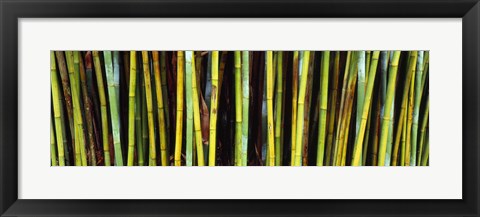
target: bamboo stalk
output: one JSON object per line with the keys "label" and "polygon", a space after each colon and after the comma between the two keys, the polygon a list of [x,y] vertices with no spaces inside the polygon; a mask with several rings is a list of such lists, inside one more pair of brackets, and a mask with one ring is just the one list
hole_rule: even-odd
{"label": "bamboo stalk", "polygon": [[156,160],[157,162],[156,156],[155,133],[153,109],[153,102],[150,72],[149,60],[148,51],[142,51],[142,55],[143,69],[144,77],[143,75],[145,86],[146,104],[147,114],[148,128],[149,136],[148,134],[149,142],[149,166],[156,166]]}
{"label": "bamboo stalk", "polygon": [[406,149],[405,154],[406,152],[405,162],[404,166],[411,166],[410,160],[412,159],[412,152],[413,152],[412,148],[411,133],[413,122],[413,115],[414,97],[414,93],[415,79],[411,79],[411,83],[409,97],[408,101],[407,116],[407,122],[406,143]]}
{"label": "bamboo stalk", "polygon": [[78,54],[74,56],[74,53],[70,51],[66,51],[68,71],[69,74],[70,86],[72,93],[74,120],[75,135],[76,139],[74,147],[75,153],[75,166],[87,166],[86,156],[83,150],[85,146],[84,140],[83,129],[83,120],[81,111],[79,91],[80,91],[79,84],[77,84],[77,79],[76,75],[79,70],[78,65]]}
{"label": "bamboo stalk", "polygon": [[282,165],[281,156],[281,144],[282,126],[281,126],[283,114],[282,113],[283,88],[283,65],[282,67],[283,61],[283,52],[279,51],[277,55],[277,64],[276,68],[277,74],[276,79],[277,77],[276,86],[276,101],[275,108],[276,106],[275,129],[275,164],[276,166],[280,166]]}
{"label": "bamboo stalk", "polygon": [[327,125],[327,119],[328,97],[328,89],[329,69],[330,55],[330,51],[323,51],[322,59],[321,64],[320,99],[320,110],[319,133],[318,139],[317,156],[317,163],[316,161],[317,166],[323,166],[324,158],[325,139],[326,135]]}
{"label": "bamboo stalk", "polygon": [[357,52],[353,52],[351,58],[351,62],[349,66],[348,79],[348,83],[344,87],[342,91],[342,101],[343,107],[340,113],[341,117],[339,121],[339,125],[337,129],[338,134],[337,135],[336,142],[337,146],[336,151],[334,158],[336,166],[341,166],[346,158],[346,145],[348,141],[348,138],[351,115],[351,111],[353,107],[354,90],[357,80],[357,56]]}
{"label": "bamboo stalk", "polygon": [[[197,150],[197,158],[198,166],[204,166],[205,164],[205,160],[202,141],[201,123],[200,118],[199,98],[198,83],[199,83],[197,77],[196,69],[194,68],[193,67],[192,78],[193,102],[194,121],[196,152]],[[192,58],[192,65],[195,65],[195,58]],[[194,55],[193,53],[192,56]]]}
{"label": "bamboo stalk", "polygon": [[427,135],[425,138],[425,151],[423,153],[421,164],[421,166],[426,166],[428,165],[429,155],[429,138]]}
{"label": "bamboo stalk", "polygon": [[[67,111],[68,125],[69,123],[68,128],[70,129],[71,139],[71,143],[75,145],[75,138],[74,121],[73,108],[73,104],[71,96],[70,84],[69,77],[66,64],[65,56],[63,51],[56,51],[55,54],[58,62],[58,66],[61,82],[61,87],[63,90],[63,95],[65,102],[65,107]],[[68,151],[68,147],[66,145],[65,147],[65,151]],[[68,155],[64,156],[68,158]],[[61,97],[60,94],[59,97]],[[64,128],[66,127],[65,125]]]}
{"label": "bamboo stalk", "polygon": [[155,89],[157,100],[157,113],[159,129],[160,146],[161,160],[161,166],[167,166],[167,141],[166,120],[165,116],[169,115],[164,112],[165,109],[163,97],[166,95],[163,92],[163,81],[161,75],[161,63],[159,53],[158,51],[152,51],[153,64],[154,70]]}
{"label": "bamboo stalk", "polygon": [[58,166],[57,161],[57,153],[56,149],[55,135],[53,126],[53,122],[51,118],[50,123],[50,152],[51,166]]}
{"label": "bamboo stalk", "polygon": [[361,166],[361,156],[363,148],[363,143],[365,134],[365,130],[370,110],[370,108],[374,83],[379,56],[379,51],[374,51],[372,57],[369,74],[367,87],[365,95],[365,100],[363,104],[361,119],[360,127],[357,135],[355,145],[353,150],[353,154],[352,165],[355,166]]}
{"label": "bamboo stalk", "polygon": [[[402,131],[401,151],[401,155],[400,164],[402,167],[405,163],[406,153],[406,137],[407,125],[408,124],[403,124]],[[407,122],[407,117],[406,113],[402,116],[404,117],[400,117],[404,122],[405,123]]]}
{"label": "bamboo stalk", "polygon": [[297,119],[297,109],[298,103],[297,105],[298,97],[298,86],[299,56],[299,52],[294,50],[293,59],[292,81],[292,118],[291,145],[291,160],[290,165],[293,166],[295,165],[296,141]]}
{"label": "bamboo stalk", "polygon": [[348,83],[351,72],[351,65],[355,65],[350,63],[352,58],[353,60],[354,58],[355,52],[351,53],[351,51],[347,51],[347,56],[344,74],[342,89],[340,104],[339,112],[338,117],[338,122],[335,139],[334,143],[334,147],[331,154],[333,157],[331,160],[331,165],[337,165],[337,158],[340,147],[340,133],[342,130],[342,126],[344,113],[346,108],[345,103],[345,98],[347,90]]}
{"label": "bamboo stalk", "polygon": [[268,145],[267,143],[268,154],[267,158],[268,166],[275,166],[275,153],[274,138],[273,107],[273,95],[274,91],[273,82],[273,56],[272,51],[267,51],[266,53],[267,75],[266,73],[267,78],[266,83],[267,81],[266,97],[267,95],[267,135],[268,135],[267,139]]}
{"label": "bamboo stalk", "polygon": [[83,58],[79,57],[80,78],[82,94],[84,105],[85,117],[87,129],[87,133],[89,148],[89,158],[88,156],[90,166],[96,166],[95,147],[94,135],[93,130],[93,119],[92,115],[93,107],[88,93],[87,80],[87,76],[85,70],[85,68],[83,62]]}
{"label": "bamboo stalk", "polygon": [[295,162],[295,166],[301,166],[301,150],[303,150],[302,137],[303,132],[304,116],[304,108],[305,100],[306,88],[308,73],[310,55],[310,51],[301,51],[305,54],[302,57],[302,73],[300,81],[299,90],[297,110],[296,141]]}
{"label": "bamboo stalk", "polygon": [[[415,70],[416,57],[417,56],[413,57],[413,53],[409,56],[408,67],[407,72],[408,72],[405,83],[404,88],[402,100],[401,109],[399,117],[404,117],[406,114],[408,97],[410,89],[410,84],[412,77],[413,73]],[[402,130],[403,132],[403,125],[406,124],[406,123],[403,118],[399,118],[399,122],[397,126],[397,130],[395,143],[394,145],[393,152],[392,165],[395,166],[397,165],[398,153],[399,146]],[[402,148],[402,153],[404,153],[404,151]]]}
{"label": "bamboo stalk", "polygon": [[130,77],[129,84],[129,97],[128,128],[128,151],[127,166],[133,166],[134,164],[134,158],[135,136],[135,110],[136,88],[136,52],[131,50],[130,55],[130,72],[129,79]]}
{"label": "bamboo stalk", "polygon": [[83,106],[81,92],[80,66],[80,56],[79,51],[73,51],[73,56],[74,76],[75,86],[77,94],[76,96],[78,101],[77,110],[80,114],[78,118],[77,126],[80,145],[80,152],[81,156],[82,166],[88,166],[85,136],[85,129],[83,125],[83,114],[82,110]]}
{"label": "bamboo stalk", "polygon": [[366,78],[365,55],[365,51],[358,51],[357,59],[358,69],[358,77],[357,94],[357,98],[356,125],[356,135],[358,138],[358,132],[361,124],[364,105],[365,96]]}
{"label": "bamboo stalk", "polygon": [[392,62],[390,64],[389,76],[385,104],[385,108],[382,121],[380,142],[379,146],[378,161],[377,165],[385,166],[385,158],[387,146],[388,133],[388,129],[390,122],[390,112],[392,108],[392,103],[395,91],[395,86],[398,68],[398,64],[400,56],[400,51],[394,51]]}
{"label": "bamboo stalk", "polygon": [[175,136],[175,156],[174,158],[175,162],[175,166],[181,166],[181,161],[182,141],[183,119],[184,96],[184,82],[185,66],[184,62],[185,62],[184,51],[178,51],[177,54],[177,90],[176,95],[177,93],[176,108],[176,131]]}
{"label": "bamboo stalk", "polygon": [[97,84],[99,95],[101,109],[102,129],[102,137],[104,156],[105,166],[110,166],[111,164],[109,147],[108,140],[108,135],[109,133],[108,124],[107,103],[105,95],[105,91],[103,81],[102,69],[99,56],[99,52],[97,51],[93,51],[94,62]]}
{"label": "bamboo stalk", "polygon": [[[426,158],[427,157],[421,154],[424,154],[423,147],[424,149],[423,144],[425,140],[425,134],[427,133],[426,128],[428,123],[429,115],[429,96],[427,99],[426,105],[424,110],[424,114],[421,128],[420,133],[420,139],[419,148],[418,146],[419,151],[418,155],[419,159],[417,161],[417,166],[420,165],[425,166],[423,162],[424,158]],[[428,148],[429,147],[425,147],[427,151]],[[426,155],[428,156],[428,152]]]}
{"label": "bamboo stalk", "polygon": [[[119,75],[117,70],[114,70],[112,62],[112,55],[111,51],[104,51],[103,53],[104,55],[106,74],[107,79],[108,91],[110,106],[111,121],[113,137],[114,145],[115,158],[115,162],[117,166],[123,166],[123,162],[121,146],[120,135],[120,128],[119,107],[119,102],[117,94],[119,85],[118,81],[119,81],[118,77]],[[117,57],[119,55],[113,54]]]}
{"label": "bamboo stalk", "polygon": [[[309,143],[310,119],[310,114],[312,106],[311,107],[312,102],[313,80],[313,72],[314,66],[315,52],[311,52],[310,57],[308,74],[307,81],[307,86],[305,100],[305,106],[304,119],[303,138],[302,161],[302,165],[308,165],[308,153]],[[318,117],[318,111],[317,107],[319,106],[319,101],[318,99],[315,103],[314,110],[317,114],[316,114]]]}
{"label": "bamboo stalk", "polygon": [[[52,50],[50,53],[50,66],[51,72],[50,76],[51,80],[51,86],[53,106],[53,111],[55,124],[55,128],[56,142],[58,153],[58,164],[61,166],[65,166],[64,148],[63,139],[63,131],[61,109],[61,103],[59,90],[58,83],[58,78],[54,54]],[[52,161],[52,165],[55,166],[53,163]]]}
{"label": "bamboo stalk", "polygon": [[423,51],[419,51],[418,56],[417,66],[416,67],[418,71],[415,75],[415,80],[414,107],[413,114],[412,137],[411,141],[412,145],[412,153],[410,163],[411,161],[411,166],[413,166],[417,165],[417,140],[418,124],[420,105],[421,101],[422,93],[420,89],[422,85],[423,70],[424,53]]}
{"label": "bamboo stalk", "polygon": [[192,51],[185,51],[185,61],[186,65],[185,69],[185,80],[186,110],[187,108],[186,117],[186,166],[193,166],[193,105],[192,100],[193,102],[192,91],[192,72],[194,69],[195,65],[192,65],[192,59],[194,59],[194,55]]}
{"label": "bamboo stalk", "polygon": [[210,124],[209,147],[209,166],[215,166],[216,162],[216,147],[217,149],[216,140],[217,115],[218,101],[219,96],[218,93],[218,51],[212,51],[211,66],[211,102],[210,111],[211,113],[209,126]]}
{"label": "bamboo stalk", "polygon": [[338,113],[336,113],[337,96],[338,88],[338,83],[340,68],[340,51],[336,51],[335,56],[334,68],[333,77],[333,85],[331,85],[330,102],[332,102],[328,105],[330,106],[329,111],[330,111],[328,117],[328,126],[327,145],[326,150],[325,165],[327,166],[331,166],[331,157],[333,142],[333,132],[335,127],[336,119]]}
{"label": "bamboo stalk", "polygon": [[242,149],[241,154],[242,162],[242,166],[247,166],[247,158],[248,142],[249,120],[249,108],[250,96],[249,98],[250,93],[249,62],[249,51],[242,51],[242,91],[243,95],[242,108]]}
{"label": "bamboo stalk", "polygon": [[241,68],[241,51],[234,51],[234,59],[235,91],[235,146],[235,158],[234,162],[235,166],[240,166],[243,164],[242,161],[242,120],[243,122],[242,113],[242,80],[241,75],[242,77]]}
{"label": "bamboo stalk", "polygon": [[[166,141],[167,151],[170,144],[170,139],[169,132],[171,132],[170,127],[171,124],[170,119],[170,112],[168,95],[167,76],[167,71],[166,66],[167,68],[166,61],[167,57],[166,55],[166,51],[161,51],[160,54],[160,71],[162,91],[163,106],[165,111],[165,115],[164,115],[166,126]],[[166,161],[168,166],[168,153],[165,153],[167,157]]]}

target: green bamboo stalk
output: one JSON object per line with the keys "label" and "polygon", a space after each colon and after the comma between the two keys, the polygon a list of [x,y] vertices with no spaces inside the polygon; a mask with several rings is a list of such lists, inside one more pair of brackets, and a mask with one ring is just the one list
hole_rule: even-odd
{"label": "green bamboo stalk", "polygon": [[352,166],[361,166],[361,156],[363,148],[363,143],[365,134],[365,130],[370,110],[370,108],[374,83],[379,56],[379,51],[374,51],[372,57],[369,74],[367,87],[365,95],[365,100],[363,104],[361,119],[360,127],[357,133],[356,141],[354,146],[353,153]]}
{"label": "green bamboo stalk", "polygon": [[357,95],[357,101],[356,122],[356,135],[358,138],[358,133],[362,119],[362,116],[364,104],[366,81],[366,74],[365,69],[366,71],[365,62],[365,51],[357,51],[358,76]]}
{"label": "green bamboo stalk", "polygon": [[365,60],[366,62],[365,67],[366,71],[365,69],[366,81],[366,85],[367,85],[369,81],[368,81],[370,69],[372,55],[372,51],[366,51],[366,56]]}
{"label": "green bamboo stalk", "polygon": [[[401,153],[400,162],[400,166],[403,166],[405,164],[406,152],[406,137],[407,125],[408,124],[403,124],[402,131],[401,140],[402,138],[401,145]],[[406,113],[402,116],[404,117],[400,117],[404,122],[405,123],[407,122],[407,117]]]}
{"label": "green bamboo stalk", "polygon": [[400,51],[394,51],[393,58],[390,64],[389,76],[386,97],[385,108],[382,121],[380,142],[379,146],[378,161],[377,165],[385,166],[385,158],[387,146],[388,133],[388,129],[390,122],[390,112],[392,108],[392,103],[395,91],[395,86],[398,68],[398,64],[400,56]]}
{"label": "green bamboo stalk", "polygon": [[136,51],[130,51],[130,72],[129,79],[130,77],[129,84],[129,97],[128,130],[128,153],[127,166],[134,166],[134,158],[135,136],[135,111],[136,89]]}
{"label": "green bamboo stalk", "polygon": [[297,119],[297,109],[298,103],[297,105],[298,97],[298,90],[299,58],[299,51],[294,51],[293,56],[293,60],[292,81],[292,118],[291,145],[291,160],[290,165],[293,166],[295,165],[296,147],[296,141]]}
{"label": "green bamboo stalk", "polygon": [[194,70],[195,65],[192,65],[192,58],[194,58],[192,51],[185,51],[185,61],[186,65],[185,82],[186,104],[187,113],[186,114],[187,119],[186,122],[186,166],[193,166],[193,105],[192,100],[193,102],[192,91],[192,70]]}
{"label": "green bamboo stalk", "polygon": [[185,63],[185,57],[183,51],[177,51],[177,86],[176,115],[176,121],[175,152],[175,156],[174,158],[175,162],[175,166],[181,166],[181,161],[182,141],[183,119],[184,95],[184,85]]}
{"label": "green bamboo stalk", "polygon": [[107,103],[105,95],[105,91],[103,83],[103,80],[102,69],[99,56],[99,52],[97,51],[93,51],[94,63],[96,76],[97,84],[99,95],[101,110],[102,133],[102,137],[104,157],[105,166],[110,166],[111,164],[110,154],[108,140],[108,135],[109,133],[108,124]]}
{"label": "green bamboo stalk", "polygon": [[421,99],[421,95],[422,93],[420,89],[422,85],[423,69],[424,53],[423,51],[419,51],[418,56],[417,67],[417,72],[415,75],[415,89],[413,117],[412,134],[412,153],[410,162],[411,164],[409,165],[413,166],[417,165],[417,142],[418,124],[419,114]]}
{"label": "green bamboo stalk", "polygon": [[277,77],[276,85],[276,103],[275,105],[276,109],[275,116],[276,114],[275,121],[275,152],[276,150],[275,157],[275,165],[277,166],[281,166],[282,162],[281,161],[281,150],[281,145],[282,125],[281,127],[282,119],[282,111],[283,89],[283,65],[282,67],[283,61],[283,53],[284,52],[280,51],[277,54],[277,61],[276,72],[277,74],[276,79]]}
{"label": "green bamboo stalk", "polygon": [[422,161],[421,162],[421,166],[425,166],[429,165],[427,164],[429,157],[429,138],[428,134],[425,138],[425,151],[423,151]]}
{"label": "green bamboo stalk", "polygon": [[321,64],[320,97],[320,115],[319,128],[317,154],[317,166],[323,166],[324,158],[325,141],[327,124],[327,119],[328,97],[328,89],[329,69],[330,55],[330,51],[323,51],[322,59]]}
{"label": "green bamboo stalk", "polygon": [[155,91],[157,99],[157,113],[159,129],[160,142],[161,164],[163,166],[167,166],[167,135],[165,119],[166,114],[164,110],[165,106],[164,105],[162,85],[161,70],[160,56],[158,51],[152,51],[153,65],[154,69]]}
{"label": "green bamboo stalk", "polygon": [[87,159],[87,155],[85,137],[85,133],[83,123],[83,114],[82,109],[83,107],[80,84],[81,86],[80,75],[80,56],[79,51],[74,51],[73,54],[73,60],[75,84],[78,100],[77,112],[79,112],[80,113],[79,118],[77,123],[78,129],[78,134],[80,141],[80,152],[81,156],[82,166],[87,166],[88,164]]}
{"label": "green bamboo stalk", "polygon": [[123,160],[121,147],[120,134],[119,99],[117,95],[118,90],[117,90],[119,86],[118,79],[119,74],[115,73],[114,70],[112,60],[112,55],[111,51],[103,51],[104,56],[106,75],[108,88],[108,92],[110,105],[110,110],[111,122],[113,138],[115,157],[115,162],[116,166],[123,166]]}
{"label": "green bamboo stalk", "polygon": [[235,91],[235,125],[236,123],[235,130],[235,158],[234,162],[235,166],[242,166],[242,123],[243,119],[242,114],[242,80],[241,75],[242,77],[241,68],[241,51],[234,51],[234,59]]}
{"label": "green bamboo stalk", "polygon": [[218,51],[212,51],[211,66],[211,100],[210,111],[211,113],[209,126],[210,124],[209,147],[209,166],[215,166],[216,162],[216,135],[217,119],[218,97],[219,99],[218,90]]}
{"label": "green bamboo stalk", "polygon": [[302,51],[303,54],[302,59],[302,73],[300,81],[299,90],[297,110],[296,141],[295,162],[295,166],[301,166],[302,161],[301,155],[303,148],[302,140],[303,140],[302,136],[303,132],[304,116],[305,98],[307,82],[309,65],[310,55],[310,51]]}
{"label": "green bamboo stalk", "polygon": [[55,61],[55,56],[52,50],[50,53],[50,60],[51,76],[50,74],[51,82],[51,86],[53,106],[53,111],[55,124],[55,128],[56,142],[58,153],[58,164],[61,166],[65,166],[64,148],[63,139],[63,131],[61,109],[61,102],[58,84],[58,78],[56,66]]}
{"label": "green bamboo stalk", "polygon": [[[425,158],[423,151],[423,144],[425,140],[426,128],[428,123],[429,115],[429,98],[428,96],[425,108],[424,113],[422,124],[420,132],[420,141],[418,149],[419,149],[417,164],[417,166],[421,165],[424,166],[423,163],[424,158]],[[427,149],[428,149],[428,147],[424,147]],[[427,154],[428,156],[428,153]]]}
{"label": "green bamboo stalk", "polygon": [[81,108],[80,103],[79,89],[79,84],[77,84],[76,72],[78,71],[78,67],[75,66],[78,59],[74,57],[73,51],[66,51],[67,63],[70,83],[70,87],[72,92],[73,110],[74,118],[75,138],[76,138],[74,147],[75,155],[75,166],[82,166],[87,165],[85,152],[82,155],[82,151],[85,146],[83,134],[83,128],[82,113],[80,109]]}
{"label": "green bamboo stalk", "polygon": [[55,139],[55,135],[53,127],[53,121],[51,118],[50,123],[50,152],[51,166],[58,166],[57,161],[56,144]]}
{"label": "green bamboo stalk", "polygon": [[267,80],[266,78],[267,87],[266,91],[267,101],[267,135],[268,135],[267,139],[268,145],[267,143],[268,157],[267,155],[268,166],[275,166],[275,155],[274,138],[273,107],[273,95],[274,91],[273,82],[273,56],[272,51],[267,51],[266,53],[267,75],[266,73]]}
{"label": "green bamboo stalk", "polygon": [[144,157],[146,161],[148,158],[148,164],[150,163],[149,146],[149,129],[147,113],[148,114],[147,108],[146,93],[146,89],[145,80],[144,76],[137,76],[143,74],[143,60],[141,55],[139,55],[139,60],[136,61],[141,62],[142,62],[142,68],[141,72],[136,76],[141,77],[141,103],[141,115],[142,135],[142,149],[145,156]]}
{"label": "green bamboo stalk", "polygon": [[247,166],[247,158],[248,142],[249,120],[249,105],[250,85],[249,87],[250,82],[249,73],[250,73],[249,68],[249,51],[242,51],[242,91],[243,95],[242,108],[242,152],[241,156],[242,160],[242,166]]}
{"label": "green bamboo stalk", "polygon": [[[197,158],[198,166],[204,166],[205,164],[205,160],[203,146],[202,141],[201,122],[200,117],[199,98],[198,83],[196,68],[193,68],[192,75],[193,104],[194,118],[195,140],[197,154]],[[192,58],[192,65],[195,65],[195,58]],[[194,55],[193,53],[192,56]]]}

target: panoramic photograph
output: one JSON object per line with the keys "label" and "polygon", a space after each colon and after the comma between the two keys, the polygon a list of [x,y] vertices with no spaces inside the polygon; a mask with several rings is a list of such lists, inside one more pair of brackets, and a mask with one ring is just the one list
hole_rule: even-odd
{"label": "panoramic photograph", "polygon": [[50,51],[51,91],[50,166],[429,166],[429,51],[364,50],[320,51],[298,50],[230,51],[110,51],[106,50],[80,51]]}

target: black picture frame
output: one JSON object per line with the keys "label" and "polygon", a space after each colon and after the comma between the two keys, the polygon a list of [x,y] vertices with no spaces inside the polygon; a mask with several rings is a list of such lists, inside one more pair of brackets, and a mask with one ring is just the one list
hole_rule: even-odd
{"label": "black picture frame", "polygon": [[[375,215],[380,216],[479,216],[479,151],[478,147],[479,79],[479,62],[480,6],[477,0],[287,0],[120,0],[116,1],[104,0],[0,0],[0,47],[0,210],[1,216],[183,216],[191,215],[202,216],[278,216],[330,216],[334,215],[365,216]],[[463,179],[463,199],[459,200],[30,200],[18,199],[18,127],[18,78],[18,18],[71,18],[121,18],[148,17],[209,17],[220,18],[233,17],[286,18],[303,17],[362,17],[381,18],[394,17],[417,18],[462,18],[462,71],[463,151],[462,169]],[[461,72],[451,72],[457,76]]]}

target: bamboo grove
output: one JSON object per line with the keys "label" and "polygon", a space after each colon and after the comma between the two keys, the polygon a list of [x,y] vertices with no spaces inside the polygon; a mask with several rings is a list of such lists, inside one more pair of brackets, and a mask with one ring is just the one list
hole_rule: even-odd
{"label": "bamboo grove", "polygon": [[51,83],[51,166],[425,166],[429,165],[429,51],[50,51]]}

